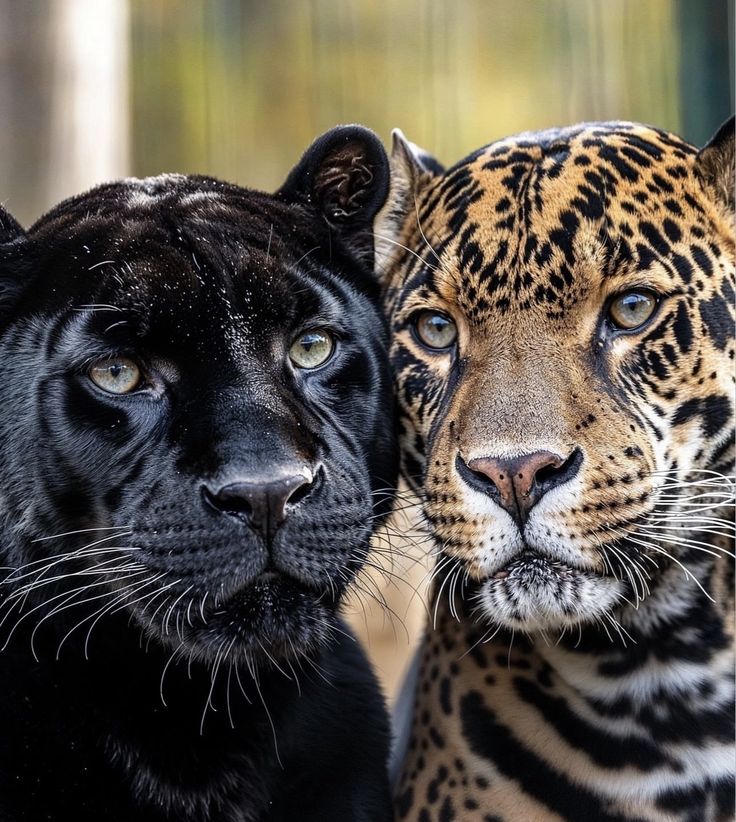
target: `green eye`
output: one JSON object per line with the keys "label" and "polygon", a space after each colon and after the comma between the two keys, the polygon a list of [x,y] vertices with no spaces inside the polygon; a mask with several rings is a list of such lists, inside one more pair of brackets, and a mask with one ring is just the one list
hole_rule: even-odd
{"label": "green eye", "polygon": [[139,366],[129,358],[123,357],[99,359],[92,364],[89,370],[89,376],[93,383],[106,392],[119,395],[130,393],[140,386],[142,379],[142,372]]}
{"label": "green eye", "polygon": [[289,349],[289,357],[295,366],[302,369],[313,369],[325,364],[332,354],[334,349],[334,341],[331,335],[323,329],[313,329],[303,333],[296,338]]}
{"label": "green eye", "polygon": [[449,348],[457,340],[457,326],[451,318],[442,313],[435,311],[422,311],[415,320],[415,327],[418,338],[428,348],[439,350]]}
{"label": "green eye", "polygon": [[652,293],[643,291],[630,291],[619,295],[611,302],[608,310],[609,318],[618,329],[631,330],[642,326],[653,314],[657,306],[657,299]]}

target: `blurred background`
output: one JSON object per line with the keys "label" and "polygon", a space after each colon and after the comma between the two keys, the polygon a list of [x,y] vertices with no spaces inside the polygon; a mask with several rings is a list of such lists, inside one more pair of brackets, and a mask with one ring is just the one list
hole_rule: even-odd
{"label": "blurred background", "polygon": [[[273,0],[22,0],[0,0],[0,201],[26,226],[57,201],[107,179],[172,171],[207,173],[267,191],[277,187],[313,137],[339,122],[361,122],[375,129],[388,143],[393,126],[448,164],[477,147],[509,133],[593,119],[631,119],[658,125],[701,145],[734,110],[734,0]],[[356,627],[367,643],[391,695],[424,620],[421,595],[426,576],[426,544],[418,532],[408,545],[397,536],[411,525],[407,520],[391,527],[380,541],[395,548],[394,564],[381,552],[387,573],[365,578],[350,609]]]}

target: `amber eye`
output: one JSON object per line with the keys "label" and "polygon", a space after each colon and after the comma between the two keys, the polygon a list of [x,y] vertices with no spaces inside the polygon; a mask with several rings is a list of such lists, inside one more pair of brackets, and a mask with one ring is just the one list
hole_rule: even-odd
{"label": "amber eye", "polygon": [[130,393],[140,386],[142,379],[142,372],[140,367],[131,359],[124,357],[115,357],[97,360],[92,364],[88,372],[91,380],[100,388],[108,393],[121,395]]}
{"label": "amber eye", "polygon": [[427,310],[420,313],[414,323],[417,335],[420,341],[429,348],[438,350],[449,348],[457,340],[457,326],[451,318],[440,312]]}
{"label": "amber eye", "polygon": [[332,336],[323,329],[312,329],[301,334],[295,339],[289,350],[289,357],[295,366],[302,369],[313,369],[325,364],[332,354],[334,349],[334,341]]}
{"label": "amber eye", "polygon": [[641,291],[629,291],[615,297],[609,305],[608,314],[613,325],[620,329],[631,330],[638,328],[648,321],[653,314],[657,306],[657,299],[651,292]]}

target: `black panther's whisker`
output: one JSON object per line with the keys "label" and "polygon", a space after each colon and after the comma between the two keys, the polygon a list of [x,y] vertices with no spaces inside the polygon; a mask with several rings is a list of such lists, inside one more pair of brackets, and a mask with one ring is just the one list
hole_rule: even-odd
{"label": "black panther's whisker", "polygon": [[[84,645],[84,656],[85,660],[89,659],[88,652],[88,648],[91,635],[93,629],[105,615],[111,612],[119,602],[127,600],[130,595],[157,581],[166,574],[162,573],[151,578],[141,583],[132,584],[123,589],[123,593],[118,596],[110,603],[79,622],[72,631],[72,632],[89,620],[93,620],[86,635]],[[69,635],[67,634],[60,644],[59,649]]]}
{"label": "black panther's whisker", "polygon": [[[17,603],[20,607],[20,612],[19,617],[7,635],[4,643],[0,650],[1,651],[6,649],[18,627],[23,622],[38,611],[46,608],[52,603],[66,596],[71,592],[65,590],[60,593],[41,602],[28,611],[24,612],[22,610],[25,601],[25,597],[21,597],[15,601],[9,599],[11,606],[0,621],[0,628],[2,628],[5,622],[13,610],[13,606]],[[104,579],[97,582],[87,583],[74,591],[85,591],[100,585],[110,584],[108,579]],[[127,579],[133,576],[138,576],[146,570],[142,570],[129,573],[126,571],[127,576],[123,576],[122,579]],[[109,572],[111,575],[115,573],[115,568]]]}
{"label": "black panther's whisker", "polygon": [[236,681],[241,692],[247,703],[247,704],[252,705],[252,701],[249,697],[242,683],[240,676],[239,665],[236,663],[235,668]]}
{"label": "black panther's whisker", "polygon": [[230,695],[233,661],[230,655],[236,640],[234,636],[226,653],[226,657],[228,658],[228,672],[226,682],[226,706],[228,719],[231,729],[235,729],[235,724],[233,718]]}
{"label": "black panther's whisker", "polygon": [[167,636],[169,632],[169,624],[170,618],[176,607],[181,600],[194,588],[194,584],[192,584],[181,593],[173,602],[167,610],[166,614],[162,622],[164,632]]}
{"label": "black panther's whisker", "polygon": [[163,667],[159,683],[159,693],[162,705],[168,707],[164,694],[164,683],[167,672],[170,666],[186,647],[184,642],[182,641],[171,653]]}
{"label": "black panther's whisker", "polygon": [[211,682],[202,714],[199,731],[201,737],[204,732],[204,725],[206,714],[209,707],[213,712],[217,712],[217,709],[212,702],[212,698],[222,658],[222,652],[227,640],[222,640],[216,652],[213,664],[211,670]]}
{"label": "black panther's whisker", "polygon": [[259,646],[266,657],[271,663],[286,679],[290,679],[290,677],[278,664],[275,659],[268,650],[267,650],[259,638],[256,641]]}
{"label": "black panther's whisker", "polygon": [[[97,541],[76,550],[63,553],[33,561],[13,569],[7,577],[0,581],[0,584],[13,584],[24,578],[33,574],[40,574],[60,563],[98,553],[92,548],[100,543],[110,539],[116,539],[121,535],[115,534],[98,541]],[[108,550],[128,550],[133,551],[138,549],[134,547],[125,548],[119,547],[105,549]],[[22,571],[35,565],[40,566],[32,571],[18,575]]]}

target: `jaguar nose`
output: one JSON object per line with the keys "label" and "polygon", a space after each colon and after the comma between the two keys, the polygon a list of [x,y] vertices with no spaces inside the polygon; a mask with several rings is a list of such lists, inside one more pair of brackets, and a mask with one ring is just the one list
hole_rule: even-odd
{"label": "jaguar nose", "polygon": [[231,483],[213,490],[204,485],[203,496],[207,504],[218,512],[234,517],[245,522],[268,542],[286,518],[288,503],[294,504],[308,495],[314,486],[314,475],[305,469],[303,473],[295,473],[273,479],[258,481],[246,481]]}
{"label": "jaguar nose", "polygon": [[532,508],[546,493],[570,480],[578,473],[583,457],[580,448],[575,448],[567,458],[551,452],[542,450],[509,459],[489,456],[471,459],[466,464],[458,454],[456,461],[458,473],[470,486],[487,494],[509,513],[520,527],[524,525]]}

